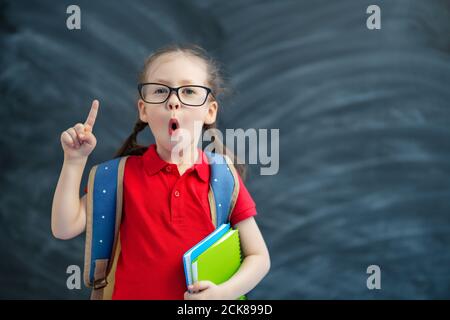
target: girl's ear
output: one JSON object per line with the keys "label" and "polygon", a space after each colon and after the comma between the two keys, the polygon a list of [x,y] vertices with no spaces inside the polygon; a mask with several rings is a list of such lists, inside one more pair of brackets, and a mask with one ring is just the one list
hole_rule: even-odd
{"label": "girl's ear", "polygon": [[208,107],[208,111],[206,115],[204,123],[207,124],[213,124],[216,120],[218,108],[218,103],[215,101],[211,101],[213,102],[210,102]]}
{"label": "girl's ear", "polygon": [[145,111],[145,102],[141,99],[139,99],[138,102],[138,106],[139,116],[140,120],[146,123],[148,122],[147,119],[147,117]]}

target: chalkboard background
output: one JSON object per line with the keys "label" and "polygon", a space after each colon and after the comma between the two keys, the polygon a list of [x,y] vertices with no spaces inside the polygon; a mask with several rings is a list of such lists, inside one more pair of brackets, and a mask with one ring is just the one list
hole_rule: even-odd
{"label": "chalkboard background", "polygon": [[[343,1],[200,1],[76,1],[81,9],[81,30],[70,31],[66,27],[68,1],[0,1],[0,151],[0,298],[29,298],[86,299],[89,290],[68,290],[66,286],[66,267],[83,263],[84,235],[70,241],[57,240],[52,237],[50,227],[51,202],[63,159],[59,138],[63,130],[84,119],[94,98],[100,99],[101,107],[95,130],[99,143],[89,160],[88,167],[110,158],[132,129],[136,115],[135,105],[137,76],[145,58],[155,49],[171,42],[192,42],[202,45],[222,62],[235,92],[223,105],[221,128],[280,128],[280,169],[277,175],[261,176],[257,165],[251,166],[247,185],[257,204],[258,222],[271,253],[272,266],[269,275],[248,295],[254,299],[363,299],[450,298],[450,4],[449,0]],[[381,30],[368,30],[366,9],[372,3],[381,7]],[[366,268],[374,264],[381,268],[381,290],[368,290]],[[140,138],[142,143],[152,143],[148,132]]]}

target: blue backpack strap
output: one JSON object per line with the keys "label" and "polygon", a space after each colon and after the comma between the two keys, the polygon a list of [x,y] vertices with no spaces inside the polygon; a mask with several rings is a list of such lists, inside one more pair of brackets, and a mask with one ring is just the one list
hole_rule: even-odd
{"label": "blue backpack strap", "polygon": [[122,199],[123,177],[125,165],[127,157],[121,157],[100,164],[93,167],[90,172],[88,182],[86,229],[84,280],[86,286],[93,288],[91,299],[103,299],[103,293],[105,288],[108,284],[107,278],[110,271],[118,243],[118,236],[122,215]]}
{"label": "blue backpack strap", "polygon": [[239,192],[239,185],[238,174],[234,166],[231,161],[226,155],[222,155],[217,153],[205,152],[206,155],[210,164],[211,171],[210,186],[208,197],[211,211],[212,221],[216,228],[220,227],[221,224],[229,222],[230,216],[234,208]]}

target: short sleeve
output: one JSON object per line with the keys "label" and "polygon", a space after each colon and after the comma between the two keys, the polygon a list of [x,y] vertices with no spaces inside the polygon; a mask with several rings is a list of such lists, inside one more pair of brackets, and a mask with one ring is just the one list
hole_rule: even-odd
{"label": "short sleeve", "polygon": [[233,212],[231,214],[230,219],[231,225],[234,227],[238,223],[257,214],[256,205],[249,192],[245,186],[240,176],[238,174],[239,184],[239,192]]}

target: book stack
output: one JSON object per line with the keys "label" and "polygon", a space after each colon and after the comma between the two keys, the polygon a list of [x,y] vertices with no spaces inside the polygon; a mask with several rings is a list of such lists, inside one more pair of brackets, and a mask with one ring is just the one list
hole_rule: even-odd
{"label": "book stack", "polygon": [[[201,241],[186,252],[183,256],[183,263],[187,286],[191,285],[196,282],[204,280],[208,280],[218,285],[230,279],[238,270],[242,261],[241,249],[240,244],[238,229],[232,229],[229,224],[223,224]],[[246,296],[242,295],[238,300],[246,300]]]}

